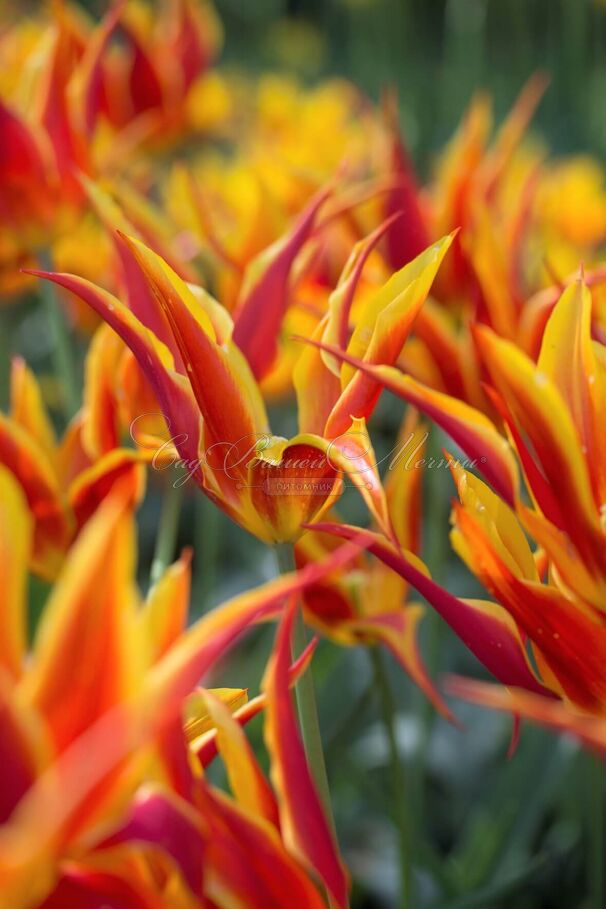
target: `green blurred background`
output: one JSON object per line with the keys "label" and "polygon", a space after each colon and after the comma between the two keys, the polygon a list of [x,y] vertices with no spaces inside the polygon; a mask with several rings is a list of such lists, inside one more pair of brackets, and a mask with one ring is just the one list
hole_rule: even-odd
{"label": "green blurred background", "polygon": [[604,103],[606,92],[606,5],[598,0],[288,0],[218,0],[217,5],[226,27],[225,60],[253,67],[294,69],[312,79],[320,75],[337,74],[348,76],[376,98],[384,85],[390,83],[398,87],[409,142],[421,166],[427,166],[426,155],[440,146],[453,130],[474,90],[482,86],[494,95],[497,111],[503,114],[526,79],[538,68],[550,74],[552,84],[538,114],[537,123],[558,151],[606,150],[606,121]]}

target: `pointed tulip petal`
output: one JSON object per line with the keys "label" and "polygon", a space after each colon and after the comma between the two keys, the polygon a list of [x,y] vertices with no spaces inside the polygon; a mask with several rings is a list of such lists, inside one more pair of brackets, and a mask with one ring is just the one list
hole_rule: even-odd
{"label": "pointed tulip petal", "polygon": [[388,96],[384,107],[389,143],[389,172],[397,178],[396,186],[386,197],[384,215],[388,216],[395,213],[404,217],[391,224],[386,239],[388,261],[392,270],[400,269],[422,252],[430,243],[430,234],[421,205],[418,185],[412,162],[402,139],[398,121],[397,98]]}
{"label": "pointed tulip petal", "polygon": [[241,294],[235,313],[234,340],[247,359],[256,379],[260,380],[269,372],[275,360],[280,327],[289,302],[291,277],[291,271],[296,257],[313,230],[316,217],[319,210],[332,191],[329,187],[320,191],[309,203],[291,229],[286,235],[260,254],[247,269]]}
{"label": "pointed tulip petal", "polygon": [[52,281],[77,295],[105,320],[131,349],[155,392],[172,435],[177,440],[183,456],[188,462],[194,463],[198,460],[199,426],[199,415],[193,396],[174,371],[170,353],[134,315],[131,311],[115,297],[88,281],[69,274],[32,272],[38,276]]}
{"label": "pointed tulip petal", "polygon": [[217,657],[246,629],[255,623],[273,618],[280,613],[286,600],[353,560],[367,539],[367,533],[352,534],[352,543],[336,550],[322,562],[311,565],[298,572],[282,576],[254,590],[241,594],[207,614],[185,632],[163,658],[156,665],[148,676],[146,697],[154,706],[158,723],[165,713],[173,715],[185,698],[196,686]]}
{"label": "pointed tulip petal", "polygon": [[[81,534],[46,607],[36,635],[31,669],[24,681],[24,694],[48,721],[58,750],[64,748],[105,712],[132,695],[138,681],[136,675],[142,668],[138,659],[138,646],[133,634],[137,599],[132,579],[134,552],[132,516],[128,513],[130,494],[128,487],[116,486],[115,491],[98,510]],[[78,684],[74,686],[73,656],[77,652],[82,671]]]}
{"label": "pointed tulip petal", "polygon": [[44,452],[30,435],[16,422],[0,414],[0,463],[10,471],[21,486],[34,522],[34,539],[31,557],[33,570],[46,578],[52,578],[56,576],[71,537],[73,529],[63,501],[56,472]]}
{"label": "pointed tulip petal", "polygon": [[[365,363],[393,365],[400,354],[414,321],[429,291],[443,259],[454,238],[451,234],[432,246],[397,273],[369,301],[362,312],[346,351],[350,356],[363,359]],[[368,418],[380,396],[381,387],[371,375],[355,371],[346,360],[342,370],[343,392],[334,407],[326,426],[326,434],[331,437],[345,430],[352,416]]]}
{"label": "pointed tulip petal", "polygon": [[292,606],[287,610],[278,631],[274,653],[267,668],[263,686],[267,696],[265,739],[271,758],[271,776],[278,796],[281,826],[284,840],[290,851],[321,878],[338,907],[346,907],[348,887],[346,875],[307,763],[295,717],[288,684],[288,669],[294,610]]}
{"label": "pointed tulip petal", "polygon": [[[365,373],[376,382],[416,407],[436,422],[463,450],[466,454],[482,471],[487,480],[506,501],[513,504],[518,486],[518,480],[515,460],[509,446],[486,416],[474,408],[445,394],[431,390],[393,367],[380,365],[371,365],[331,346],[330,352]],[[305,339],[307,343],[320,348],[324,345],[311,339]]]}
{"label": "pointed tulip petal", "polygon": [[217,729],[217,746],[225,766],[231,790],[237,802],[250,813],[266,820],[277,828],[279,824],[278,810],[274,794],[259,766],[253,750],[244,733],[241,725],[235,720],[227,707],[209,691],[205,691],[204,696],[211,718]]}
{"label": "pointed tulip petal", "polygon": [[[582,450],[580,437],[562,395],[552,380],[513,345],[496,337],[489,329],[478,328],[475,335],[483,359],[495,386],[518,430],[516,444],[521,446],[529,461],[546,483],[548,489],[557,490],[557,514],[547,513],[548,517],[570,536],[594,571],[606,572],[606,559],[603,536],[599,523],[586,462]],[[533,477],[526,469],[527,476],[541,507],[540,489],[532,485]]]}
{"label": "pointed tulip petal", "polygon": [[567,702],[544,698],[534,693],[517,689],[506,689],[496,685],[458,677],[451,677],[447,682],[447,689],[452,695],[489,708],[510,712],[549,728],[556,732],[574,736],[580,740],[582,744],[598,753],[601,757],[606,759],[606,721],[602,717],[580,712]]}
{"label": "pointed tulip petal", "polygon": [[[217,739],[217,729],[213,728],[201,734],[191,742],[191,749],[204,768],[214,760],[218,754]],[[265,709],[266,703],[266,696],[264,692],[236,709],[233,714],[234,721],[243,726]],[[289,672],[289,683],[291,687],[295,685],[299,679],[308,669],[318,641],[315,637],[291,666]]]}
{"label": "pointed tulip petal", "polygon": [[33,533],[32,522],[25,498],[19,486],[9,471],[0,466],[0,586],[2,597],[0,601],[0,626],[2,630],[0,637],[0,666],[12,679],[18,679],[21,675],[26,654],[27,640],[26,591],[27,572]]}
{"label": "pointed tulip petal", "polygon": [[575,608],[557,588],[519,578],[511,571],[491,544],[479,522],[467,511],[457,506],[457,526],[474,552],[478,575],[491,594],[495,596],[544,657],[547,665],[567,695],[579,705],[588,709],[594,709],[606,699],[606,681],[601,667],[606,659],[606,627],[599,614],[588,607]]}
{"label": "pointed tulip petal", "polygon": [[[404,578],[422,595],[426,598],[473,654],[502,684],[513,685],[546,694],[546,689],[538,682],[530,666],[520,633],[507,611],[497,604],[484,601],[464,600],[454,596],[439,586],[405,554],[397,551],[378,535],[373,535],[367,549]],[[315,530],[331,533],[346,539],[352,539],[359,531],[355,528],[345,525],[320,523],[314,526]]]}
{"label": "pointed tulip petal", "polygon": [[288,909],[324,909],[325,901],[299,864],[285,849],[273,827],[250,813],[244,811],[219,793],[202,785],[200,795],[206,820],[210,828],[205,866],[205,893],[214,905],[239,906],[249,909],[284,909],[284,895],[288,894]]}
{"label": "pointed tulip petal", "polygon": [[29,369],[22,358],[16,357],[12,362],[10,386],[11,390],[11,418],[23,428],[35,441],[45,453],[52,464],[56,455],[57,445],[55,434],[48,414],[44,405],[41,390],[33,372]]}
{"label": "pointed tulip petal", "polygon": [[168,322],[185,364],[187,376],[204,420],[205,445],[207,449],[216,446],[228,453],[230,468],[236,475],[246,477],[245,464],[253,451],[259,435],[267,430],[266,419],[260,426],[257,421],[259,413],[265,414],[258,389],[245,361],[232,352],[228,343],[224,346],[218,343],[212,322],[189,288],[157,254],[132,238],[124,237]]}

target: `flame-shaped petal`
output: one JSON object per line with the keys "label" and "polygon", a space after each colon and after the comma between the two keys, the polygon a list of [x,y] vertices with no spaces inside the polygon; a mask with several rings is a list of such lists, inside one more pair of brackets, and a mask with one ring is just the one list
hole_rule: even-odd
{"label": "flame-shaped petal", "polygon": [[281,828],[286,845],[299,859],[321,878],[338,907],[345,907],[348,903],[348,883],[332,833],[326,818],[308,766],[296,721],[288,683],[289,656],[295,605],[291,605],[287,611],[278,631],[274,653],[267,667],[264,684],[267,697],[265,738],[271,758],[271,777],[278,795]]}

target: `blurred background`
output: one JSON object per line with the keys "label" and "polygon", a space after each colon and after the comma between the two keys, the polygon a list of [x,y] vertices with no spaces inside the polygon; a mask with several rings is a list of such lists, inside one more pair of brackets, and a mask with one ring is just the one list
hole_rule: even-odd
{"label": "blurred background", "polygon": [[[255,76],[267,72],[287,73],[310,85],[327,76],[347,77],[376,100],[385,86],[397,87],[403,131],[421,177],[431,174],[433,157],[453,132],[476,89],[486,89],[493,97],[498,121],[533,71],[544,70],[552,80],[533,125],[555,154],[590,152],[602,160],[606,151],[606,5],[593,0],[215,0],[226,34],[221,65]],[[570,742],[524,726],[514,758],[506,758],[512,727],[510,719],[458,703],[454,706],[463,728],[457,729],[437,717],[395,665],[389,666],[398,712],[398,737],[405,770],[417,902],[408,909],[581,909],[589,905],[586,863],[597,782],[589,760]],[[368,661],[362,649],[339,649],[322,642],[315,664],[321,719],[339,833],[354,880],[353,909],[396,907],[397,864],[386,746]],[[197,546],[193,607],[197,613],[276,573],[271,553],[192,493],[184,499],[178,542]],[[478,589],[450,551],[448,533],[451,484],[447,474],[435,472],[426,488],[423,553],[435,577],[459,595],[473,595]],[[435,615],[429,615],[422,629],[422,651],[435,678],[449,671],[480,676],[478,666]],[[258,629],[222,669],[221,684],[258,684],[272,640],[271,629]],[[10,334],[12,348],[44,362],[44,335],[31,329],[38,316],[33,308],[2,312],[1,334]],[[161,484],[156,480],[140,512],[141,576],[146,579],[161,508]],[[390,449],[404,406],[385,395],[370,427],[379,453]],[[279,406],[271,416],[276,431],[292,431],[292,412]],[[352,516],[363,517],[356,499],[345,504]],[[262,753],[260,723],[249,728]],[[32,608],[43,599],[44,585],[38,582]],[[103,2],[84,3],[95,14],[107,8]],[[39,338],[43,349],[31,350],[31,338]],[[445,441],[434,435],[434,450]]]}
{"label": "blurred background", "polygon": [[598,0],[289,0],[258,0],[254,4],[233,0],[219,0],[217,5],[225,26],[226,40],[224,61],[241,65],[294,71],[310,80],[333,73],[349,77],[376,99],[385,84],[397,85],[407,140],[422,169],[428,169],[430,153],[441,145],[452,132],[475,89],[485,88],[494,96],[497,113],[504,114],[528,76],[538,69],[548,72],[552,83],[535,121],[555,149],[563,151],[606,151],[606,121],[603,101],[606,90],[606,5]]}

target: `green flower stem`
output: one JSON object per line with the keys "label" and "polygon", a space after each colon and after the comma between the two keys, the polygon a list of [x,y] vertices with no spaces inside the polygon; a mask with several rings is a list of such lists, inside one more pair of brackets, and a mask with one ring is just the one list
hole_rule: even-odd
{"label": "green flower stem", "polygon": [[[50,280],[40,279],[39,284],[41,300],[47,315],[52,345],[51,355],[55,374],[61,385],[61,395],[64,414],[68,422],[80,408],[80,393],[81,385],[78,375],[78,371],[74,354],[74,341],[71,335],[64,309],[57,295],[54,284]],[[37,256],[42,270],[47,271],[52,271],[53,267],[50,255],[47,251],[40,251]]]}
{"label": "green flower stem", "polygon": [[589,864],[589,887],[591,896],[589,905],[594,909],[602,909],[606,904],[606,823],[604,799],[603,762],[595,755],[588,755],[591,764],[589,777],[590,783],[590,841]]}
{"label": "green flower stem", "polygon": [[168,485],[164,494],[156,543],[150,573],[150,586],[154,585],[162,575],[164,571],[174,558],[179,524],[179,520],[183,496],[183,478],[177,474]]}
{"label": "green flower stem", "polygon": [[194,522],[195,543],[196,559],[199,560],[198,570],[200,601],[203,608],[207,608],[207,602],[215,586],[221,543],[221,515],[217,506],[204,495],[196,495],[195,501]]}
{"label": "green flower stem", "polygon": [[[334,833],[335,828],[327,774],[322,744],[312,672],[309,668],[300,678],[295,688],[299,719],[304,747],[308,763],[329,822]],[[307,634],[301,609],[298,609],[295,618],[292,649],[294,659],[304,650],[308,642]],[[277,544],[275,548],[280,573],[287,573],[295,570],[294,550],[291,544]]]}
{"label": "green flower stem", "polygon": [[377,646],[367,648],[372,664],[376,690],[379,697],[384,727],[387,740],[392,780],[393,811],[398,835],[398,851],[400,874],[400,893],[399,906],[403,909],[412,909],[412,864],[411,860],[412,838],[411,821],[408,808],[410,803],[407,799],[404,758],[400,755],[397,740],[395,720],[396,713],[394,700],[382,655]]}

